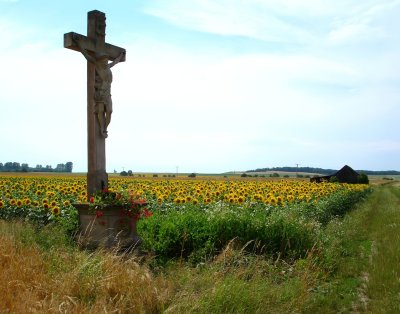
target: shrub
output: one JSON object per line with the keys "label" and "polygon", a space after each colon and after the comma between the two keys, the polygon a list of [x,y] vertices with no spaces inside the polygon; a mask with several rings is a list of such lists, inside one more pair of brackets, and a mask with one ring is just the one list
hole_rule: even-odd
{"label": "shrub", "polygon": [[182,210],[154,211],[154,215],[150,219],[138,221],[138,232],[141,236],[144,248],[154,252],[162,260],[166,261],[172,258],[184,257],[194,262],[204,261],[220,251],[233,239],[237,239],[239,244],[244,245],[250,241],[257,243],[257,251],[274,253],[283,256],[302,257],[314,244],[319,230],[318,224],[309,221],[292,211],[281,210],[277,209],[272,211],[266,210],[265,206],[261,206],[254,209],[227,206],[223,208],[219,207],[214,209],[210,208],[206,210],[198,207],[190,206]]}
{"label": "shrub", "polygon": [[369,189],[361,190],[356,186],[349,188],[351,186],[331,185],[336,190],[317,200],[297,203],[289,203],[276,206],[259,203],[246,203],[242,205],[220,202],[196,205],[188,203],[177,206],[170,204],[160,204],[157,210],[153,210],[153,216],[146,220],[138,221],[138,232],[142,238],[144,248],[155,253],[160,261],[167,261],[172,258],[185,258],[193,262],[204,261],[222,250],[232,239],[236,239],[239,245],[246,245],[249,241],[255,244],[250,246],[256,252],[261,252],[294,258],[302,257],[319,241],[320,231],[320,226],[325,226],[335,217],[342,216],[349,211],[368,193]]}
{"label": "shrub", "polygon": [[335,183],[339,182],[337,177],[335,176],[331,176],[329,180],[330,183]]}
{"label": "shrub", "polygon": [[369,180],[368,176],[364,173],[362,173],[358,176],[357,180],[359,184],[369,184]]}
{"label": "shrub", "polygon": [[316,204],[312,203],[306,203],[298,205],[299,210],[305,217],[309,219],[313,219],[324,225],[326,225],[329,221],[338,216],[342,217],[355,206],[355,204],[362,200],[366,195],[370,193],[370,189],[367,189],[363,191],[350,191],[344,190],[338,191],[317,202]]}

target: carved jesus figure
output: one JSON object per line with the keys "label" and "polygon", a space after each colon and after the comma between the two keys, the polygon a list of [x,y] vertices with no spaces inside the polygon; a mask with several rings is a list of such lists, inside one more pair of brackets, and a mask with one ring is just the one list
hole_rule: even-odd
{"label": "carved jesus figure", "polygon": [[112,73],[111,68],[118,63],[124,57],[125,51],[124,51],[113,61],[109,64],[109,56],[102,53],[97,53],[93,56],[86,51],[83,47],[78,36],[74,38],[74,39],[81,52],[87,60],[95,65],[95,89],[94,98],[95,106],[94,111],[97,116],[100,127],[100,130],[103,137],[107,138],[108,135],[107,128],[111,120],[112,110],[111,85],[112,81]]}

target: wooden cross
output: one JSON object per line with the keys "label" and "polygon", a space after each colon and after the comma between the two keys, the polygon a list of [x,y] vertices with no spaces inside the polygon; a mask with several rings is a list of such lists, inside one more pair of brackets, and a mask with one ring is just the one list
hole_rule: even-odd
{"label": "wooden cross", "polygon": [[96,10],[88,12],[88,21],[87,36],[82,35],[72,32],[64,34],[64,47],[70,49],[81,52],[87,60],[87,106],[88,162],[87,185],[87,195],[88,199],[95,193],[108,187],[108,177],[106,170],[105,139],[107,136],[107,126],[111,118],[112,106],[110,88],[111,86],[112,76],[110,68],[116,63],[125,61],[126,54],[125,49],[106,43],[105,38],[106,18],[104,13]]}

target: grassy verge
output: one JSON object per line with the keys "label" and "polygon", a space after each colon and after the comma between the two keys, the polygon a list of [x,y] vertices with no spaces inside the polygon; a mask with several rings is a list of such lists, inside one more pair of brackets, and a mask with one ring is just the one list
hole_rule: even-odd
{"label": "grassy verge", "polygon": [[369,215],[365,226],[369,231],[373,242],[372,253],[369,266],[366,275],[366,286],[365,293],[368,298],[368,310],[373,313],[400,313],[400,244],[400,234],[399,230],[400,226],[400,187],[388,187],[380,189],[373,199],[366,205],[369,209]]}
{"label": "grassy verge", "polygon": [[354,211],[347,215],[343,221],[330,224],[327,229],[327,246],[325,250],[325,264],[331,259],[332,271],[325,283],[321,282],[314,288],[315,292],[308,300],[303,310],[321,313],[348,312],[389,313],[400,313],[400,273],[399,269],[400,255],[400,248],[399,244],[400,236],[398,230],[400,226],[400,190],[398,186],[390,185],[375,187],[374,192],[367,201],[362,204]]}
{"label": "grassy verge", "polygon": [[397,229],[400,225],[400,188],[387,185],[375,189],[368,199],[342,219],[332,220],[326,227],[320,240],[301,258],[291,259],[268,255],[253,254],[257,249],[257,243],[249,242],[245,247],[232,240],[220,254],[210,261],[192,266],[182,260],[177,259],[157,268],[151,268],[151,257],[138,259],[100,251],[92,253],[78,250],[59,230],[47,226],[40,233],[28,225],[0,221],[0,312],[13,312],[17,313],[58,311],[67,312],[110,312],[114,311],[142,313],[286,313],[290,312],[319,313],[351,312],[398,313],[400,285],[398,267],[400,252]]}

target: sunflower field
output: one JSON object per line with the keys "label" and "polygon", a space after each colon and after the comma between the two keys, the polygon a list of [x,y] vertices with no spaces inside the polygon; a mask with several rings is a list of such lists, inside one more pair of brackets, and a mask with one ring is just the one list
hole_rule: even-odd
{"label": "sunflower field", "polygon": [[[316,184],[303,181],[271,181],[260,179],[183,179],[110,177],[109,189],[116,192],[127,191],[147,200],[148,206],[153,215],[147,219],[141,219],[138,223],[138,232],[142,239],[144,248],[165,259],[184,257],[197,261],[206,259],[222,249],[233,239],[243,245],[251,242],[253,251],[268,252],[296,257],[304,255],[319,240],[321,228],[334,218],[343,215],[348,211],[369,192],[368,185],[325,183]],[[71,204],[78,202],[86,202],[88,197],[86,193],[86,178],[82,176],[68,176],[2,175],[0,179],[0,219],[8,220],[21,219],[42,227],[50,223],[59,225],[72,235],[77,232],[78,224],[77,211]]]}

